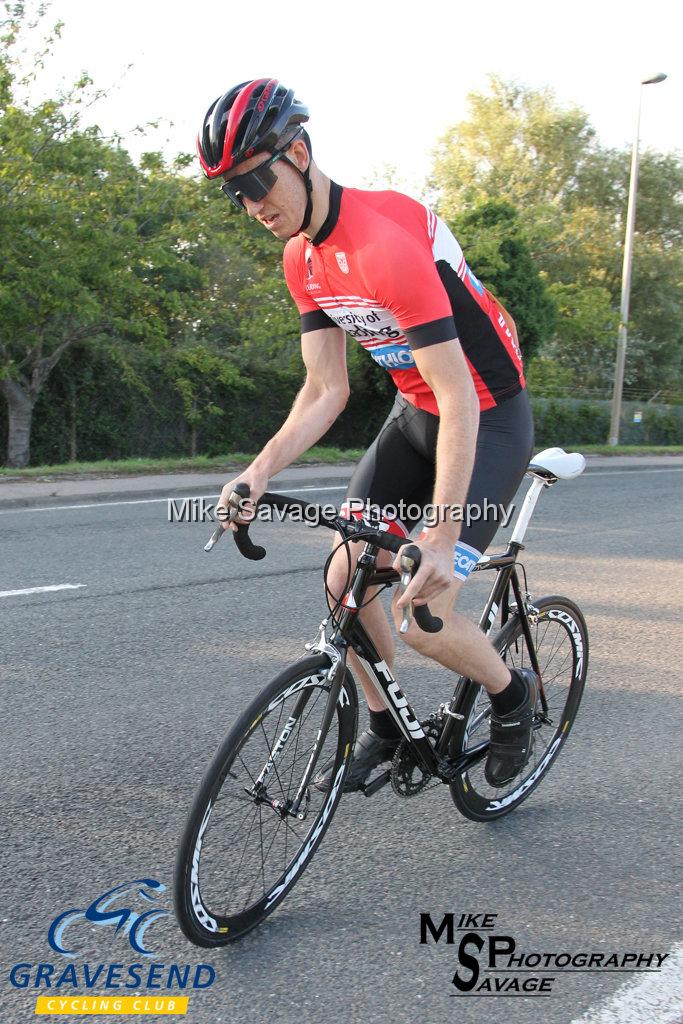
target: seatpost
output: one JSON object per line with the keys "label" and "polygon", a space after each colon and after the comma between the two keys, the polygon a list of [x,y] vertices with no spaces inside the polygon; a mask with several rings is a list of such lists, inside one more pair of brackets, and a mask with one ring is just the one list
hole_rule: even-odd
{"label": "seatpost", "polygon": [[541,492],[547,483],[538,477],[535,477],[526,495],[516,522],[510,541],[511,544],[523,545],[524,537],[537,502]]}

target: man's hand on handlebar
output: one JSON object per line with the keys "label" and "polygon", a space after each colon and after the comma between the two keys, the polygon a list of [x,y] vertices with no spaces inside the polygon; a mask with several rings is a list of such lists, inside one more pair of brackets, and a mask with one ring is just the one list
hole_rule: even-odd
{"label": "man's hand on handlebar", "polygon": [[[242,474],[229,482],[224,486],[216,506],[216,517],[221,523],[224,530],[230,528],[234,533],[237,529],[238,524],[250,522],[254,516],[257,502],[266,489],[268,480],[250,468]],[[234,496],[235,488],[237,484],[246,484],[249,489],[249,498],[240,498],[237,503]]]}
{"label": "man's hand on handlebar", "polygon": [[[415,606],[423,605],[432,600],[447,589],[453,581],[453,544],[449,541],[424,540],[413,542],[421,551],[420,566],[397,601],[397,607],[404,610],[412,600]],[[398,572],[402,572],[400,552],[395,558],[392,567]]]}

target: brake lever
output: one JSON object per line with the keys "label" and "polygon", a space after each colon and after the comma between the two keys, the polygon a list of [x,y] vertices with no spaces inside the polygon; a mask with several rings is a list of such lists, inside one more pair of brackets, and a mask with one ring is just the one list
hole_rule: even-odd
{"label": "brake lever", "polygon": [[208,542],[204,546],[204,550],[207,552],[211,550],[221,537],[225,531],[221,523],[220,522],[212,534]]}
{"label": "brake lever", "polygon": [[[231,523],[235,519],[239,509],[239,499],[248,496],[249,488],[243,484],[237,484],[231,493],[228,503],[231,512],[226,521],[227,523]],[[204,546],[204,550],[207,552],[211,550],[226,531],[220,520],[209,540]],[[236,493],[238,501],[234,502],[231,500]],[[246,490],[246,494],[242,492]]]}
{"label": "brake lever", "polygon": [[[402,634],[406,634],[414,617],[418,625],[423,631],[430,633],[439,632],[443,626],[443,620],[437,616],[432,616],[427,605],[418,605],[415,609],[411,600],[403,611],[403,618],[398,631]],[[405,591],[420,563],[420,549],[415,545],[409,545],[401,551],[400,558],[401,575],[400,582]]]}
{"label": "brake lever", "polygon": [[[401,554],[400,562],[401,568],[401,574],[400,583],[404,591],[411,582],[413,570],[415,569],[415,560],[409,556]],[[399,631],[402,634],[407,633],[414,614],[412,599],[403,610],[403,616]]]}

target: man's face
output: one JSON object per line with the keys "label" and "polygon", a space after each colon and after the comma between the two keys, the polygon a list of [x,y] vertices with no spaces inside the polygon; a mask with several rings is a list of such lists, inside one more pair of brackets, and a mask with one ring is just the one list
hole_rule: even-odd
{"label": "man's face", "polygon": [[[252,201],[246,196],[241,196],[248,215],[256,219],[281,240],[286,240],[298,231],[303,219],[307,200],[306,191],[301,175],[285,160],[281,158],[271,165],[278,179],[264,198],[258,201]],[[226,182],[238,175],[244,174],[265,163],[270,159],[271,153],[259,153],[239,164],[223,177]],[[303,171],[307,165],[308,155],[305,143],[301,140],[296,140],[286,151],[287,157]]]}

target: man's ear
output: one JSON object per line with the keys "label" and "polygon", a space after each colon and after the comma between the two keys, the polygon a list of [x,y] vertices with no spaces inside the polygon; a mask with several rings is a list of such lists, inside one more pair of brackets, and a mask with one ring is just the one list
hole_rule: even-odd
{"label": "man's ear", "polygon": [[303,172],[310,166],[310,158],[307,146],[303,139],[296,139],[287,150],[287,155],[297,166]]}

